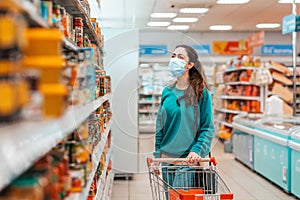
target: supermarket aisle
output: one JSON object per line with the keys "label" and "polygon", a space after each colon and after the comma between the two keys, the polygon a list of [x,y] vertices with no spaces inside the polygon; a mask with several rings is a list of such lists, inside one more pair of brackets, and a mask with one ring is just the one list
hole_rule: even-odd
{"label": "supermarket aisle", "polygon": [[[219,172],[221,176],[234,194],[235,196],[235,200],[265,200],[269,199],[276,200],[282,200],[297,199],[293,196],[287,194],[279,188],[246,167],[234,159],[233,154],[223,153],[223,144],[215,139],[214,143],[212,153],[218,160]],[[113,190],[112,200],[152,200],[151,192],[145,158],[150,155],[154,144],[154,135],[150,134],[141,134],[140,137],[140,173],[135,175],[131,181],[121,180],[115,180]]]}

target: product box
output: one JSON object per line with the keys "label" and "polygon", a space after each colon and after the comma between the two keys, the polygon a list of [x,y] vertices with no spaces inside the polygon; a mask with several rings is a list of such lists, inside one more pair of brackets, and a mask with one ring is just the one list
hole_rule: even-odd
{"label": "product box", "polygon": [[291,106],[290,106],[284,102],[283,103],[283,114],[288,115],[292,115],[293,114],[293,110]]}
{"label": "product box", "polygon": [[272,90],[272,93],[277,95],[281,98],[286,102],[292,102],[293,98],[293,93],[289,90],[281,85],[282,84],[275,83]]}
{"label": "product box", "polygon": [[272,75],[273,79],[276,81],[280,82],[284,84],[292,84],[292,81],[289,79],[284,75],[278,72],[274,71],[273,70]]}

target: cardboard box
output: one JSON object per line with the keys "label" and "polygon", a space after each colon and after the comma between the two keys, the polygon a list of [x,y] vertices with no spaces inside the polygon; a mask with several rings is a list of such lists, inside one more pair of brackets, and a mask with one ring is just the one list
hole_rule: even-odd
{"label": "cardboard box", "polygon": [[283,113],[286,115],[293,115],[293,110],[291,106],[290,106],[284,102],[283,103]]}
{"label": "cardboard box", "polygon": [[286,102],[290,103],[291,101],[292,103],[293,98],[293,94],[289,89],[282,86],[281,84],[275,83],[272,89],[272,93],[277,95],[278,96]]}
{"label": "cardboard box", "polygon": [[293,82],[284,75],[278,72],[274,71],[273,73],[272,71],[272,76],[274,80],[284,84],[292,84]]}

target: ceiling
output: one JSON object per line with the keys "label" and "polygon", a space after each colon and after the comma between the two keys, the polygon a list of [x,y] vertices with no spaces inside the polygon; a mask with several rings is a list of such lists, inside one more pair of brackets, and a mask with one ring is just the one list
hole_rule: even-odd
{"label": "ceiling", "polygon": [[[249,3],[241,5],[224,5],[216,4],[216,0],[184,0],[186,1],[178,0],[101,0],[101,15],[99,19],[102,27],[105,28],[138,28],[142,29],[147,28],[147,22],[152,21],[172,21],[172,19],[166,19],[160,20],[151,18],[150,14],[154,12],[176,12],[178,17],[185,17],[187,16],[200,18],[197,23],[189,23],[190,27],[189,31],[209,31],[209,26],[216,24],[230,24],[234,28],[230,31],[248,31],[269,30],[271,29],[256,29],[256,23],[277,23],[281,24],[283,17],[292,13],[292,4],[281,4],[277,3],[277,0],[251,0]],[[184,14],[178,12],[181,7],[200,7],[210,7],[209,11],[205,14]],[[280,31],[281,27],[270,30]],[[172,24],[185,24],[183,23],[176,23],[172,22]],[[298,5],[297,13],[299,13],[299,3]]]}

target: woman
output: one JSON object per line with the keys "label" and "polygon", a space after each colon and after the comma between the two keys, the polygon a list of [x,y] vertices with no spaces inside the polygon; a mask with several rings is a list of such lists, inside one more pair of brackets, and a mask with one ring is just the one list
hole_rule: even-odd
{"label": "woman", "polygon": [[199,162],[200,158],[207,156],[210,151],[211,144],[214,133],[214,129],[212,105],[212,98],[207,85],[205,75],[201,63],[199,62],[197,53],[192,47],[185,45],[178,45],[172,54],[172,57],[169,63],[169,68],[173,76],[177,77],[177,80],[174,85],[168,86],[163,90],[160,108],[158,112],[156,124],[156,139],[154,157],[161,157],[185,158],[190,165]]}

